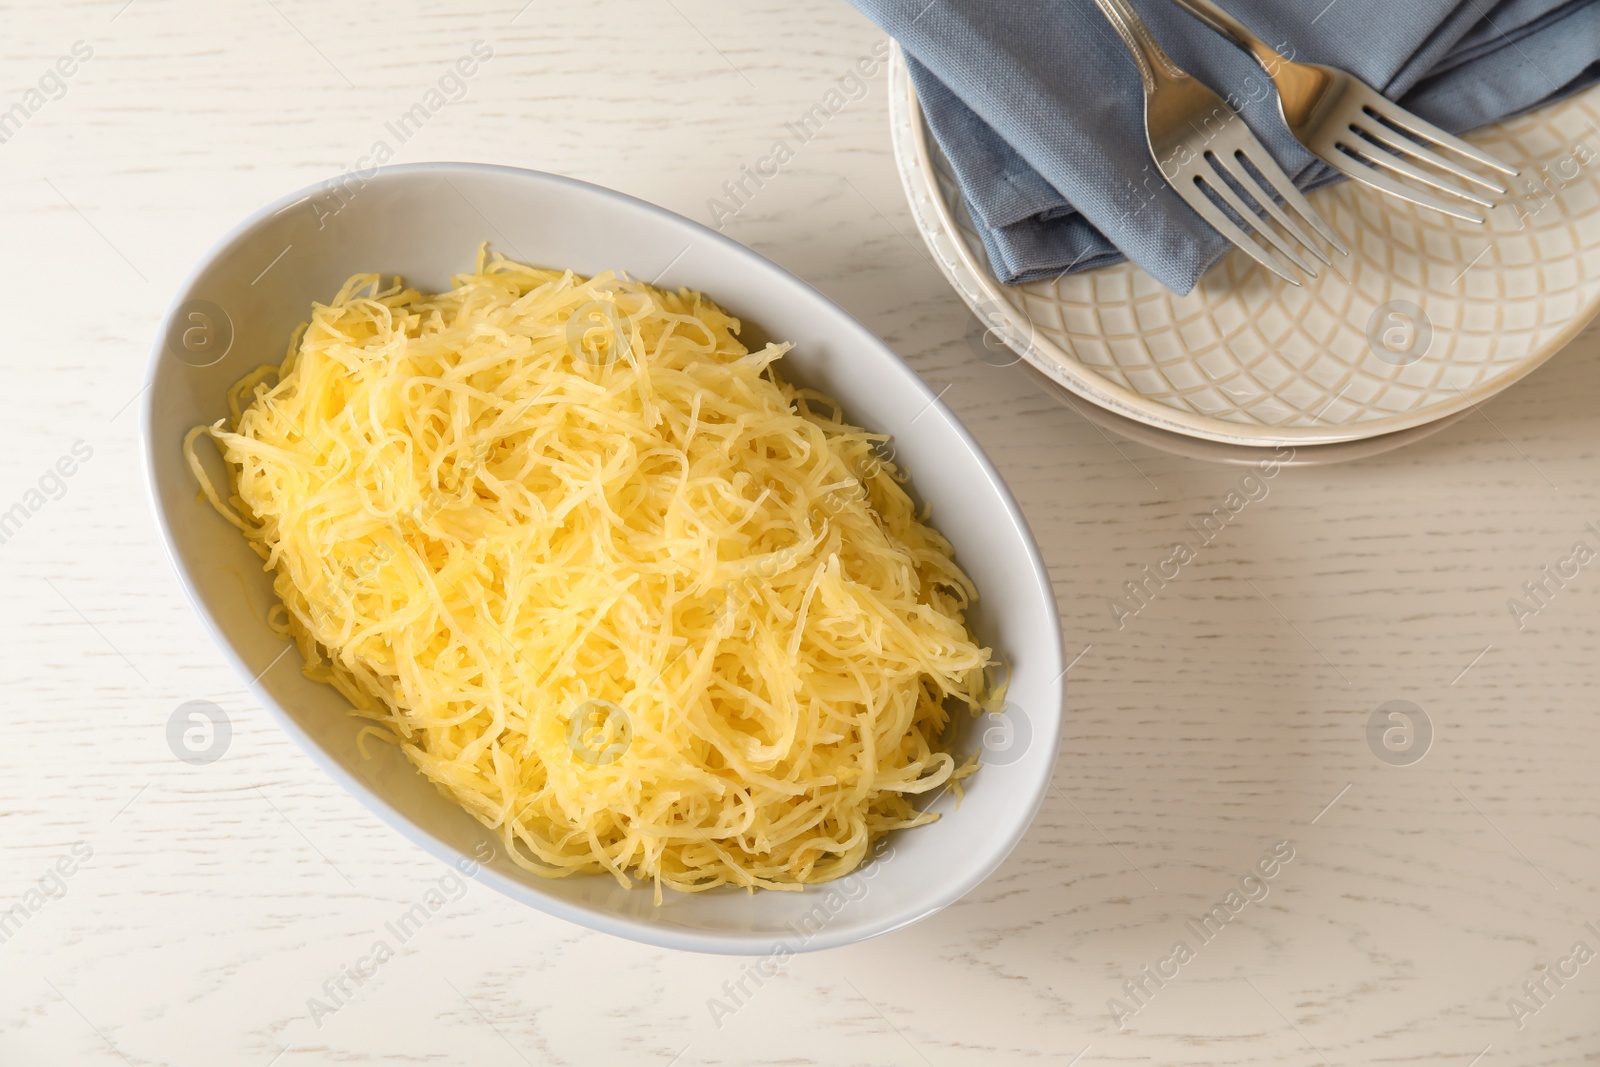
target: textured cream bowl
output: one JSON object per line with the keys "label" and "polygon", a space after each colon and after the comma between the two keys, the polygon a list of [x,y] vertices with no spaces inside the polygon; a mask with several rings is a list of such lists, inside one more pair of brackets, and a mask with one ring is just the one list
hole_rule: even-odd
{"label": "textured cream bowl", "polygon": [[[538,172],[471,164],[430,163],[388,168],[304,191],[264,208],[223,239],[181,286],[154,345],[143,412],[144,465],[158,527],[179,581],[218,645],[261,703],[327,773],[413,842],[514,899],[588,927],[666,948],[759,955],[839,946],[900,928],[955,902],[995,870],[1021,838],[1049,787],[1063,707],[1064,673],[1055,600],[1036,545],[1013,498],[978,446],[915,374],[867,330],[806,284],[743,246],[684,218],[614,191]],[[357,752],[358,721],[336,690],[302,676],[300,654],[263,624],[273,600],[269,577],[240,534],[197,497],[179,446],[188,428],[226,415],[226,390],[250,368],[281,361],[292,330],[356,272],[398,273],[423,290],[444,289],[451,274],[469,268],[484,239],[523,262],[590,273],[615,268],[647,281],[701,290],[746,322],[746,344],[768,337],[796,342],[781,368],[791,380],[828,391],[856,423],[894,436],[898,459],[981,593],[970,623],[1009,669],[1011,706],[1006,716],[973,720],[959,742],[965,751],[987,745],[986,764],[970,781],[960,808],[947,793],[932,802],[944,817],[930,825],[890,835],[878,857],[846,880],[797,892],[671,894],[656,908],[648,886],[626,891],[607,875],[548,880],[524,872],[499,852],[477,867],[494,838],[387,745],[369,745],[371,760]]]}
{"label": "textured cream bowl", "polygon": [[1462,222],[1346,182],[1312,193],[1312,201],[1352,253],[1296,288],[1234,251],[1180,298],[1129,263],[1010,287],[996,282],[949,165],[925,124],[903,55],[896,47],[889,70],[891,139],[912,214],[937,263],[960,297],[1021,356],[1065,390],[1122,417],[1165,431],[1234,446],[1318,446],[1398,434],[1472,408],[1518,381],[1558,352],[1600,313],[1600,136],[1600,87],[1470,134],[1471,140],[1524,171],[1483,226]]}

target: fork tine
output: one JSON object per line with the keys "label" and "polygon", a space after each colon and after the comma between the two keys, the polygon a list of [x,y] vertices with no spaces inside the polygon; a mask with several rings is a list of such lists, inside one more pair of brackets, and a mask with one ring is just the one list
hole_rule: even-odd
{"label": "fork tine", "polygon": [[1517,175],[1519,171],[1486,152],[1416,116],[1410,112],[1395,108],[1380,109],[1369,104],[1362,109],[1367,113],[1390,124],[1455,152],[1509,176]]}
{"label": "fork tine", "polygon": [[[1211,176],[1211,181],[1203,173],[1194,175],[1202,195],[1208,190],[1218,196],[1275,249],[1297,268],[1310,277],[1316,277],[1318,272],[1312,265],[1301,259],[1291,244],[1270,227],[1265,225],[1258,212],[1238,195],[1229,184],[1218,175]],[[1216,159],[1215,155],[1208,151],[1203,158],[1208,162]]]}
{"label": "fork tine", "polygon": [[1328,151],[1319,155],[1325,162],[1347,176],[1371,186],[1383,192],[1462,220],[1482,224],[1484,219],[1428,193],[1403,183],[1375,165],[1363,165],[1363,157],[1350,155],[1343,151],[1344,143],[1339,141]]}
{"label": "fork tine", "polygon": [[1415,165],[1395,154],[1359,139],[1348,142],[1341,142],[1365,160],[1429,186],[1443,193],[1463,199],[1485,209],[1494,208],[1494,202],[1467,190],[1454,186],[1437,175]]}
{"label": "fork tine", "polygon": [[1174,186],[1188,204],[1208,223],[1216,229],[1234,245],[1285,281],[1298,287],[1303,283],[1286,269],[1270,250],[1261,246],[1214,204],[1200,187],[1201,181],[1197,176],[1192,183],[1181,181]]}
{"label": "fork tine", "polygon": [[[1340,254],[1348,256],[1349,252],[1316,210],[1264,149],[1259,154],[1248,157],[1252,166],[1266,179],[1274,192],[1279,196],[1303,218]],[[1265,160],[1271,168],[1262,166],[1260,160]]]}
{"label": "fork tine", "polygon": [[[1261,163],[1240,149],[1235,149],[1231,159],[1227,153],[1217,153],[1216,162],[1264,209],[1323,263],[1331,266],[1332,261],[1310,237],[1281,208],[1272,194],[1277,184],[1272,174],[1263,170]],[[1254,175],[1261,174],[1266,183],[1266,190],[1259,192],[1263,183]],[[1274,170],[1278,170],[1269,157],[1266,162]],[[1288,179],[1284,175],[1281,180],[1287,185]],[[1242,164],[1248,163],[1254,174]]]}
{"label": "fork tine", "polygon": [[1483,177],[1416,142],[1393,133],[1383,122],[1374,121],[1363,125],[1352,124],[1351,128],[1362,135],[1391,149],[1406,153],[1449,173],[1472,182],[1497,194],[1504,194],[1508,191],[1503,184]]}

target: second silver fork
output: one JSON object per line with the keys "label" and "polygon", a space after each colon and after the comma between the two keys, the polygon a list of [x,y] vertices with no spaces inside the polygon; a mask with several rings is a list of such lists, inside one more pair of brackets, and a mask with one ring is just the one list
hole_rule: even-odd
{"label": "second silver fork", "polygon": [[1296,286],[1301,283],[1294,270],[1315,278],[1317,270],[1301,253],[1308,251],[1324,263],[1332,262],[1278,200],[1307,223],[1341,254],[1348,252],[1243,121],[1221,97],[1176,65],[1151,35],[1147,27],[1126,0],[1095,0],[1134,58],[1145,89],[1145,139],[1159,170],[1183,200],[1226,238],[1265,267]]}
{"label": "second silver fork", "polygon": [[[1495,206],[1495,197],[1508,191],[1500,180],[1478,174],[1462,163],[1471,162],[1509,176],[1518,171],[1494,156],[1425,121],[1386,98],[1353,75],[1333,67],[1290,60],[1272,48],[1212,0],[1174,0],[1179,5],[1256,59],[1277,87],[1280,112],[1293,134],[1308,150],[1345,175],[1390,195],[1480,225],[1485,219],[1468,204],[1486,210]],[[1454,183],[1452,177],[1480,186],[1481,193]]]}

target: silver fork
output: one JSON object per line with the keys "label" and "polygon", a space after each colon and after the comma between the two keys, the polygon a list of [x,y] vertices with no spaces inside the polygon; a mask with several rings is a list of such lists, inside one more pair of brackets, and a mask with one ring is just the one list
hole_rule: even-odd
{"label": "silver fork", "polygon": [[[1485,219],[1465,205],[1493,208],[1495,201],[1450,181],[1441,171],[1498,195],[1508,191],[1503,183],[1482,176],[1435,149],[1447,150],[1505,175],[1515,175],[1518,171],[1491,155],[1409,113],[1350,74],[1329,66],[1290,61],[1209,0],[1175,0],[1178,4],[1256,59],[1277,87],[1281,112],[1292,133],[1309,151],[1350,178],[1397,197],[1467,221],[1482,223]],[[1398,174],[1455,199],[1448,199],[1399,180]]]}
{"label": "silver fork", "polygon": [[[1094,0],[1132,54],[1145,89],[1145,130],[1148,147],[1160,171],[1179,195],[1212,227],[1266,268],[1295,285],[1302,284],[1282,260],[1313,278],[1318,272],[1268,220],[1275,221],[1288,236],[1325,263],[1332,262],[1278,202],[1279,197],[1340,253],[1348,254],[1333,233],[1247,127],[1222,98],[1177,66],[1151,35],[1147,27],[1126,0]],[[1235,222],[1219,204],[1226,204],[1244,225]]]}

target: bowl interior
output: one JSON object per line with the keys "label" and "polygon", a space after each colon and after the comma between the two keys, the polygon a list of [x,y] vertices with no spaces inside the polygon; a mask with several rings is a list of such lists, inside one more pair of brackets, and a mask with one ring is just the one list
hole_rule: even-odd
{"label": "bowl interior", "polygon": [[917,377],[865,329],[807,285],[750,251],[693,222],[615,192],[536,172],[466,164],[418,164],[357,175],[269,206],[229,235],[181,288],[155,345],[145,411],[146,462],[155,512],[176,571],[217,642],[281,724],[337,779],[407,836],[449,863],[480,856],[491,836],[386,745],[369,745],[371,759],[357,751],[358,721],[337,691],[302,676],[300,654],[264,624],[274,600],[268,576],[239,533],[201,502],[180,450],[187,429],[226,416],[226,390],[249,369],[282,360],[292,330],[354,272],[398,273],[423,290],[447,287],[451,274],[470,268],[480,241],[526,262],[590,273],[617,268],[649,282],[700,289],[750,325],[748,333],[796,342],[781,368],[790,379],[831,392],[856,423],[892,434],[918,494],[982,593],[972,625],[1011,669],[1011,726],[966,731],[969,745],[999,737],[994,759],[973,778],[959,809],[948,794],[933,802],[945,819],[889,838],[887,849],[849,880],[800,892],[669,894],[658,908],[648,887],[626,891],[605,875],[549,880],[525,873],[496,851],[477,877],[516,899],[592,927],[655,944],[711,951],[766,953],[781,941],[794,950],[841,944],[902,926],[953,901],[991,873],[1020,838],[1049,784],[1062,705],[1061,646],[1053,596],[1031,535],[1009,494],[981,452]]}

